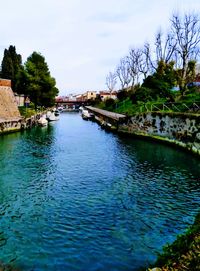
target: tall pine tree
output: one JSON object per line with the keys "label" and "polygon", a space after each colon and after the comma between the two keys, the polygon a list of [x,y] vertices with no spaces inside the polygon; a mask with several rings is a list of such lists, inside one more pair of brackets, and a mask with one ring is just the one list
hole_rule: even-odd
{"label": "tall pine tree", "polygon": [[20,74],[23,68],[22,65],[22,59],[21,55],[16,53],[16,49],[15,46],[10,45],[9,48],[4,50],[4,54],[1,67],[1,77],[6,79],[10,79],[12,82],[12,87],[14,91],[20,92],[20,91],[16,91],[19,89],[17,89],[18,79],[20,77],[19,73]]}

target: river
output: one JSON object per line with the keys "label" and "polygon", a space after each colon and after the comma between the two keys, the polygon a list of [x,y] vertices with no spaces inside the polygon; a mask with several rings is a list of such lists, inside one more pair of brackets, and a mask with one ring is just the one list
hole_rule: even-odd
{"label": "river", "polygon": [[200,164],[198,159],[187,153],[158,143],[124,137],[104,131],[96,123],[82,120],[78,113],[62,113],[59,121],[42,128],[38,127],[26,132],[0,136],[0,260],[5,263],[9,263],[24,271],[36,270],[61,271],[123,271],[133,271],[154,261],[164,245],[175,240],[177,234],[181,233],[192,223],[200,205]]}

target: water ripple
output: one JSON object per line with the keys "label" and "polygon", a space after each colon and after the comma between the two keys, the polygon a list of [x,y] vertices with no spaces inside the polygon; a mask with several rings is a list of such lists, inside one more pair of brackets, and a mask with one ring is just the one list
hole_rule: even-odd
{"label": "water ripple", "polygon": [[199,161],[189,155],[158,144],[137,140],[122,138],[102,130],[94,123],[84,121],[76,114],[62,114],[60,121],[44,129],[37,128],[25,132],[5,136],[1,138],[0,151],[0,259],[6,263],[11,263],[23,270],[68,270],[73,271],[108,270],[122,271],[135,270],[152,262],[163,245],[174,240],[177,234],[183,232],[187,226],[191,224],[199,208],[200,200],[200,170]]}

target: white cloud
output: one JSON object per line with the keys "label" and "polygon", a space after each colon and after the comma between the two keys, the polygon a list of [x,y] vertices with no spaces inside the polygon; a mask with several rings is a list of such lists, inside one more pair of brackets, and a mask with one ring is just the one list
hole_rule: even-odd
{"label": "white cloud", "polygon": [[17,52],[21,54],[24,61],[34,51],[42,52],[49,66],[52,75],[56,78],[57,84],[61,94],[74,91],[78,92],[90,89],[105,89],[105,77],[109,71],[114,70],[119,61],[128,51],[131,45],[141,45],[147,40],[152,40],[159,26],[163,28],[167,28],[171,14],[175,11],[200,11],[200,4],[199,0],[133,0],[84,0],[37,0],[31,1],[23,0],[19,0],[12,3],[4,1],[1,3],[0,30],[1,41],[0,48],[0,61],[2,58],[4,49],[9,47],[11,44],[16,46]]}

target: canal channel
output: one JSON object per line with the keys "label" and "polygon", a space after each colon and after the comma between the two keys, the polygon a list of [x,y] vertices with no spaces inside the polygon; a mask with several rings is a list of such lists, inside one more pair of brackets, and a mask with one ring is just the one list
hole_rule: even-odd
{"label": "canal channel", "polygon": [[171,242],[192,223],[200,205],[200,164],[198,159],[187,153],[158,143],[124,137],[104,131],[94,122],[84,121],[78,113],[62,113],[59,120],[46,127],[36,127],[31,130],[8,135],[0,136],[0,261],[11,265],[25,271],[34,270],[40,270],[99,271],[133,271],[148,265],[154,261],[158,253],[166,243]]}

